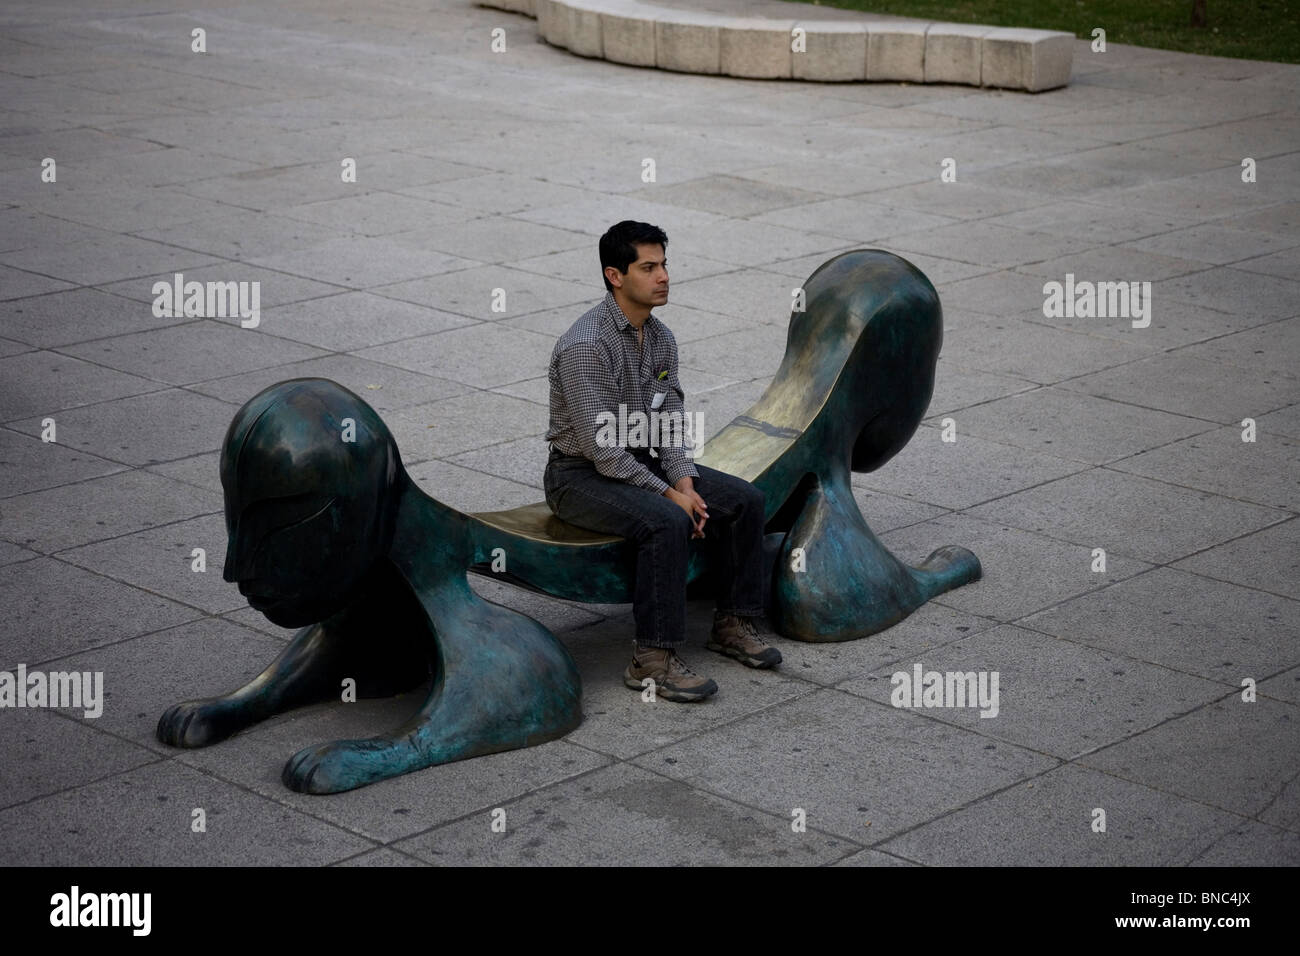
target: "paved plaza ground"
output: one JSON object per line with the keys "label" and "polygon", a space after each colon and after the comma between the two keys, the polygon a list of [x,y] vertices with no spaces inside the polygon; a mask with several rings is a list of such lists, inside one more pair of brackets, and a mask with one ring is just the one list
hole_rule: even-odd
{"label": "paved plaza ground", "polygon": [[[1300,856],[1300,67],[1078,42],[1070,86],[1036,95],[954,86],[756,81],[638,69],[577,57],[538,41],[534,20],[456,0],[284,0],[274,3],[15,0],[0,16],[0,670],[103,672],[103,715],[48,708],[0,709],[0,864],[556,864],[563,863],[1296,865]],[[389,422],[411,474],[428,493],[463,511],[501,510],[542,500],[550,348],[560,333],[602,295],[596,240],[625,217],[656,223],[669,234],[670,304],[657,312],[678,338],[687,403],[712,435],[761,396],[783,356],[792,290],[831,255],[860,247],[893,250],[922,268],[941,292],[946,333],[929,417],[901,454],[852,482],[863,514],[888,548],[914,564],[940,544],[963,544],[981,557],[985,579],[941,597],[883,634],[822,646],[775,638],[786,659],[776,672],[751,671],[703,650],[712,602],[692,601],[685,659],[722,688],[706,705],[646,704],[621,681],[634,633],[630,606],[565,603],[472,575],[477,593],[536,618],[561,637],[582,670],[585,722],[562,740],[321,797],[287,791],[280,768],[300,747],[387,731],[416,707],[420,696],[306,707],[206,749],[179,752],[154,739],[158,717],[170,703],[229,691],[257,674],[289,639],[220,578],[226,543],[217,452],[235,410],[266,384],[301,376],[329,377],[365,397]],[[1000,673],[1000,712],[891,706],[891,674],[923,668]],[[153,315],[153,282],[260,281],[260,324]],[[1045,282],[1150,282],[1151,321],[1044,315]],[[491,311],[491,289],[509,289],[506,312]]]}

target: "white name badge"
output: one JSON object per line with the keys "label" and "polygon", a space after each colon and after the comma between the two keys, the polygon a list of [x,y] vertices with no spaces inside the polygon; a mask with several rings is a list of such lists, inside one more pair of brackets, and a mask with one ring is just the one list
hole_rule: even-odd
{"label": "white name badge", "polygon": [[659,392],[654,395],[651,408],[654,409],[659,409],[665,400],[666,392]]}

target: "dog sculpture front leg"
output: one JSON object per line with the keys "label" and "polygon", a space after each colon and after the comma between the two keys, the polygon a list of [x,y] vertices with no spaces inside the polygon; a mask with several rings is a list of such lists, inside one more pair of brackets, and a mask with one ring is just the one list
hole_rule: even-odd
{"label": "dog sculpture front leg", "polygon": [[413,564],[406,572],[418,585],[422,603],[427,607],[437,650],[437,675],[426,702],[408,721],[388,734],[366,739],[336,741],[302,749],[287,762],[281,780],[292,790],[317,794],[340,792],[437,764],[538,744],[564,735],[581,723],[581,682],[576,667],[565,648],[546,627],[524,615],[482,599],[470,589],[463,570],[439,581],[437,569]]}
{"label": "dog sculpture front leg", "polygon": [[391,557],[395,569],[426,620],[436,677],[425,702],[409,720],[388,734],[366,739],[336,741],[304,749],[288,760],[281,777],[288,788],[309,793],[336,793],[415,770],[470,757],[534,745],[562,736],[582,723],[581,680],[576,666],[563,644],[542,624],[516,611],[481,599],[469,586],[467,570],[474,560],[463,520],[453,518],[447,508],[409,484],[403,492]]}

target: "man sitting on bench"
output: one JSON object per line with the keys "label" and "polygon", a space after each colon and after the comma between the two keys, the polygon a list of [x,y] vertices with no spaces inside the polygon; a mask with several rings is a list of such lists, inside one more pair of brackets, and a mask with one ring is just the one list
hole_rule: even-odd
{"label": "man sitting on bench", "polygon": [[678,353],[674,335],[650,310],[667,302],[669,284],[664,231],[647,223],[624,221],[612,226],[600,239],[598,250],[607,294],[558,339],[549,362],[550,422],[545,438],[552,446],[543,481],[547,504],[560,519],[577,526],[624,537],[636,545],[636,574],[633,606],[636,629],[633,658],[624,675],[626,685],[639,690],[652,679],[656,695],[672,701],[701,701],[717,691],[717,683],[690,670],[676,654],[685,637],[686,588],[690,538],[704,538],[717,584],[717,606],[707,647],[752,667],[773,667],[781,661],[781,652],[762,641],[753,620],[763,614],[763,538],[765,501],[764,493],[744,479],[694,463],[678,432],[670,437],[653,426],[642,433],[622,423],[637,416],[682,421],[684,393],[678,378]]}

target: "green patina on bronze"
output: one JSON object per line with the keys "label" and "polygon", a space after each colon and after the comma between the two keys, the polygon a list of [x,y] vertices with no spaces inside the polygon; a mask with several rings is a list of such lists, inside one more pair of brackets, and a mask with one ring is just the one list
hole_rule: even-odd
{"label": "green patina on bronze", "polygon": [[[300,629],[280,656],[251,683],[227,696],[176,704],[159,719],[158,739],[180,747],[204,747],[283,710],[342,696],[345,680],[355,680],[358,696],[386,696],[430,685],[422,707],[404,724],[382,737],[330,742],[298,752],[285,767],[282,780],[295,791],[335,793],[436,764],[540,743],[566,734],[582,721],[580,676],[565,647],[536,620],[478,597],[466,576],[471,570],[560,598],[597,603],[629,603],[634,589],[634,552],[629,541],[572,527],[555,517],[544,502],[502,512],[466,514],[442,504],[413,484],[387,427],[366,401],[329,379],[294,379],[262,390],[237,412],[223,442],[221,469],[229,543],[225,574],[269,621]],[[805,282],[806,310],[792,312],[783,364],[760,400],[706,443],[697,461],[749,480],[766,493],[770,621],[780,635],[807,641],[842,641],[873,634],[894,624],[939,593],[979,578],[979,561],[963,547],[940,547],[917,569],[896,560],[871,533],[852,496],[849,472],[875,470],[900,450],[914,433],[931,398],[943,321],[937,293],[924,275],[907,261],[877,249],[836,255]],[[687,575],[697,593],[708,580],[706,551],[696,540]],[[504,553],[506,571],[490,571],[494,553]]]}

